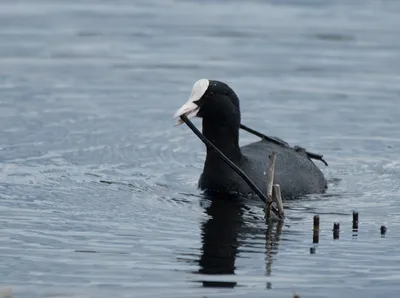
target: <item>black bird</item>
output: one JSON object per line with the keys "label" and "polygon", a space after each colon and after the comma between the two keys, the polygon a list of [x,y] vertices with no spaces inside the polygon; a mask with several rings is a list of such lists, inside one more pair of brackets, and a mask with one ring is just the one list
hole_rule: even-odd
{"label": "black bird", "polygon": [[[202,118],[202,134],[233,162],[244,171],[263,193],[266,193],[267,175],[269,163],[269,156],[272,152],[276,152],[276,161],[274,183],[280,184],[283,198],[292,198],[314,193],[323,193],[327,188],[327,183],[322,172],[307,155],[305,151],[277,144],[268,140],[263,140],[239,147],[239,132],[241,121],[239,98],[236,94],[226,83],[216,80],[200,79],[194,85],[188,101],[175,113],[174,120],[182,115],[192,118],[196,116]],[[208,149],[203,171],[199,180],[199,188],[208,193],[236,193],[242,195],[254,195],[253,191],[243,179],[227,165],[212,150]],[[177,125],[183,122],[180,118]]]}

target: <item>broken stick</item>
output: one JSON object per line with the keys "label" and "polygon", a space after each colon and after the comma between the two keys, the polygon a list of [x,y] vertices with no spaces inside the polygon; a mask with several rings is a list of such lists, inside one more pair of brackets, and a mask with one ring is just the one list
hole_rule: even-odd
{"label": "broken stick", "polygon": [[277,205],[277,206],[279,213],[280,216],[284,216],[284,211],[282,199],[281,194],[280,185],[278,184],[273,184],[273,198]]}
{"label": "broken stick", "polygon": [[267,179],[267,196],[266,207],[268,218],[269,216],[272,203],[272,198],[273,184],[275,168],[276,154],[275,152],[272,152],[270,156],[270,162]]}

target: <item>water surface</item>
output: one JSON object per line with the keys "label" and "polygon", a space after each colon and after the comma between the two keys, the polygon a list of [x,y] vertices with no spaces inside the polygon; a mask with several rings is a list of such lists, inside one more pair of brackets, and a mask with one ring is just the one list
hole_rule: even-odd
{"label": "water surface", "polygon": [[[400,217],[399,107],[400,79],[399,3],[395,1],[202,1],[20,1],[4,0],[0,5],[0,239],[0,288],[12,287],[15,297],[224,297],[291,297],[293,289],[302,297],[397,297],[400,277],[400,258],[398,252]],[[330,182],[327,194],[310,196],[303,200],[287,202],[287,218],[283,225],[265,226],[262,209],[253,204],[245,205],[207,200],[196,188],[205,157],[204,146],[186,126],[173,127],[172,115],[186,100],[195,81],[204,77],[221,80],[230,84],[241,98],[242,123],[324,155],[330,167],[318,163]],[[312,218],[317,213],[321,218],[320,242],[312,255]],[[360,230],[355,237],[351,230],[352,210],[360,213]],[[341,223],[340,240],[333,240],[331,229],[334,221]],[[256,140],[254,136],[241,132],[241,145]],[[384,223],[388,228],[387,236],[381,238],[380,227]],[[103,184],[100,180],[118,181],[122,184]]]}

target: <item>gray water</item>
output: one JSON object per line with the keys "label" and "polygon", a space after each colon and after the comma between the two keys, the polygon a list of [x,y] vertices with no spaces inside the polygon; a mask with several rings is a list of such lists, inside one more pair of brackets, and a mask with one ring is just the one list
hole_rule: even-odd
{"label": "gray water", "polygon": [[[177,1],[127,1],[104,1],[2,0],[0,7],[0,290],[12,289],[15,297],[291,297],[293,290],[302,297],[397,297],[400,289],[400,212],[399,109],[400,85],[400,3],[396,1]],[[172,115],[187,99],[194,81],[203,77],[226,81],[240,95],[243,124],[324,155],[330,166],[317,162],[330,182],[327,193],[285,203],[287,217],[283,225],[266,227],[261,208],[253,204],[243,207],[235,204],[209,202],[196,187],[205,157],[204,146],[185,125],[173,127]],[[314,214],[321,216],[320,244],[312,244],[312,222]],[[359,233],[352,234],[352,210],[360,212]],[[332,238],[332,222],[340,222],[341,232],[338,241]],[[258,139],[241,131],[241,145]],[[379,234],[383,223],[389,229],[385,237]],[[104,184],[100,180],[115,181],[121,184]],[[309,254],[314,245],[316,254]]]}

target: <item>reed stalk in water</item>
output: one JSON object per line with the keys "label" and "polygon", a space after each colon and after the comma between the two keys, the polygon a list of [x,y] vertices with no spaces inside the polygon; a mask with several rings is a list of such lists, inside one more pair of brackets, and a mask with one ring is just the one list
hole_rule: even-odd
{"label": "reed stalk in water", "polygon": [[273,199],[275,202],[280,215],[283,216],[284,216],[284,210],[282,198],[281,194],[280,185],[278,184],[273,184]]}
{"label": "reed stalk in water", "polygon": [[272,152],[269,158],[270,158],[270,162],[268,171],[267,182],[267,198],[266,203],[267,217],[271,216],[270,215],[270,211],[272,207],[272,202],[273,186],[275,167],[276,157],[276,153],[274,152]]}

